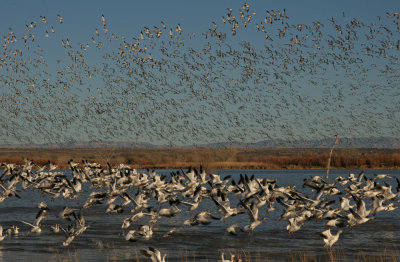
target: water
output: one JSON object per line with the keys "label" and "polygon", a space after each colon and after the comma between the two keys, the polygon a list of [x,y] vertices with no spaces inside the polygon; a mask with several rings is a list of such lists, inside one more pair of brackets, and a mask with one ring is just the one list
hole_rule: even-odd
{"label": "water", "polygon": [[[185,211],[172,218],[162,218],[155,224],[153,239],[131,242],[124,240],[121,225],[124,219],[132,215],[128,207],[123,214],[106,214],[107,205],[97,205],[82,211],[89,228],[68,247],[63,247],[62,242],[66,239],[63,234],[54,234],[49,227],[60,222],[65,228],[68,223],[57,216],[65,206],[78,208],[83,205],[89,193],[95,189],[83,187],[87,191],[75,200],[53,199],[51,195],[45,195],[35,190],[20,190],[19,194],[21,198],[12,197],[0,204],[0,223],[4,229],[16,224],[20,227],[20,234],[16,237],[7,237],[0,245],[0,261],[50,260],[57,261],[64,259],[75,261],[100,261],[115,260],[119,261],[148,260],[140,254],[140,249],[151,246],[159,249],[163,255],[167,252],[169,261],[179,260],[214,261],[220,258],[221,253],[235,252],[256,259],[275,261],[289,260],[291,254],[304,253],[317,257],[327,254],[323,244],[323,240],[319,233],[326,229],[322,221],[311,220],[291,236],[286,231],[287,221],[278,220],[283,210],[276,204],[277,210],[267,214],[267,220],[257,227],[252,235],[240,232],[237,236],[228,235],[225,230],[231,224],[238,223],[243,226],[249,223],[246,214],[228,218],[227,222],[214,220],[211,224],[191,227],[183,226],[183,221],[195,214]],[[366,254],[383,254],[383,249],[400,250],[400,228],[398,224],[399,210],[378,213],[376,219],[367,223],[350,228],[346,227],[335,247],[344,251],[347,259],[353,260],[361,249]],[[277,179],[278,186],[290,186],[295,185],[297,190],[313,196],[308,188],[302,189],[303,179],[316,175],[325,176],[325,170],[216,170],[221,176],[230,175],[237,181],[240,174],[254,175],[258,177]],[[50,208],[50,215],[42,221],[42,234],[29,233],[30,227],[18,222],[21,220],[33,222],[38,211],[37,204],[44,200]],[[338,176],[346,176],[350,173],[358,174],[359,170],[330,170],[330,180]],[[365,175],[372,178],[374,173],[387,173],[394,177],[399,175],[399,171],[391,170],[367,170]],[[211,208],[215,211],[215,204],[206,198],[200,205],[199,210]],[[173,227],[178,229],[169,239],[162,236]],[[395,179],[383,179],[381,183],[385,181],[397,186]],[[171,170],[157,170],[157,173],[169,174]],[[262,208],[259,216],[264,216],[266,208]],[[142,220],[137,224],[132,224],[131,228],[137,227],[139,223],[146,223]]]}

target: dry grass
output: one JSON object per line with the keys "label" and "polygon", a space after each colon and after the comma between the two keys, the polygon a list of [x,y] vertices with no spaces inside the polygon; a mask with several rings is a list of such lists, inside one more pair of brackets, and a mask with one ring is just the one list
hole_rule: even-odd
{"label": "dry grass", "polygon": [[[367,254],[361,250],[356,253],[347,253],[341,248],[332,248],[326,249],[326,253],[316,255],[298,252],[287,254],[282,254],[281,259],[283,261],[300,262],[316,262],[325,261],[333,262],[346,261],[369,262],[396,262],[400,261],[400,255],[398,251],[389,248],[385,248],[380,252],[376,254]],[[240,249],[241,250],[225,251],[225,259],[230,259],[232,254],[235,256],[234,261],[253,262],[262,262],[266,261],[277,260],[277,258],[265,257],[260,252],[252,253],[248,250]],[[78,253],[75,249],[74,251],[69,251],[64,255],[56,254],[50,261],[59,262],[78,262],[83,260],[78,257]],[[195,253],[185,249],[178,252],[180,256],[173,258],[166,257],[166,261],[196,261],[201,259],[197,258]],[[135,247],[129,255],[132,261],[150,261],[150,259],[140,255]],[[105,261],[111,262],[112,261],[118,261],[117,252],[115,249],[110,250],[110,255],[105,256]],[[221,256],[217,257],[212,257],[208,258],[208,261],[220,261]]]}
{"label": "dry grass", "polygon": [[397,250],[389,249],[384,248],[381,252],[377,252],[376,254],[367,254],[361,250],[354,254],[349,255],[349,254],[344,252],[342,248],[337,249],[332,247],[331,249],[327,249],[326,253],[317,257],[317,256],[312,255],[305,253],[301,253],[291,254],[291,261],[310,262],[328,261],[331,262],[346,261],[369,262],[396,262],[400,260],[400,255]]}
{"label": "dry grass", "polygon": [[[71,149],[0,149],[0,162],[13,163],[23,163],[24,157],[33,160],[38,164],[43,164],[50,160],[63,168],[67,167],[68,160],[73,159],[78,162],[84,159],[105,165],[108,162],[112,164],[126,163],[135,168],[178,168],[203,165],[207,170],[220,169],[308,169],[318,168],[322,169],[326,168],[330,149],[257,149],[223,148],[217,149],[195,148],[176,149],[162,148],[149,149],[125,148],[75,148]],[[398,150],[388,149],[336,149],[332,156],[330,168],[375,169],[400,169],[400,154]]]}

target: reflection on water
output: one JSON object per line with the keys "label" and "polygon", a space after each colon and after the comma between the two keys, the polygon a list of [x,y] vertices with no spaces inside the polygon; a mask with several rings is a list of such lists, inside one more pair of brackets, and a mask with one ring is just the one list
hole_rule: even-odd
{"label": "reflection on water", "polygon": [[[301,229],[290,236],[286,230],[287,221],[280,221],[281,209],[267,214],[268,219],[259,226],[252,235],[240,232],[237,236],[228,235],[225,230],[227,226],[236,223],[244,225],[249,223],[247,216],[238,216],[229,218],[227,222],[214,220],[210,225],[203,225],[192,227],[182,226],[184,220],[189,218],[194,214],[190,212],[183,212],[177,216],[170,218],[162,218],[155,225],[153,238],[146,241],[142,240],[131,242],[124,240],[121,226],[124,219],[131,216],[128,210],[121,214],[105,214],[106,205],[98,205],[82,211],[87,223],[90,227],[68,247],[61,246],[66,237],[62,233],[58,234],[51,232],[50,226],[63,221],[58,215],[65,205],[78,208],[82,206],[88,195],[88,191],[76,199],[66,201],[60,198],[55,199],[32,190],[21,190],[20,194],[21,198],[12,197],[0,204],[0,223],[4,229],[16,224],[21,228],[18,236],[9,237],[0,243],[0,260],[4,261],[49,260],[60,260],[64,258],[82,261],[103,261],[107,260],[130,261],[140,258],[145,260],[138,250],[151,246],[158,248],[163,254],[167,252],[169,261],[174,261],[180,258],[199,261],[214,261],[220,258],[220,253],[240,252],[253,257],[270,261],[279,261],[289,259],[291,253],[307,253],[316,257],[326,253],[320,233],[325,229],[322,221],[314,221],[306,223]],[[398,224],[399,210],[389,213],[383,212],[378,214],[376,219],[365,224],[345,229],[336,247],[343,250],[349,260],[354,258],[361,249],[366,254],[382,253],[383,248],[399,250],[400,244],[399,238],[400,230]],[[279,186],[295,185],[301,191],[303,179],[312,176],[325,174],[324,170],[219,170],[218,173],[224,176],[230,174],[235,178],[242,174],[254,175],[258,177],[269,178],[277,178]],[[33,222],[37,213],[37,204],[41,201],[45,201],[50,209],[50,215],[43,221],[42,234],[28,233],[30,228],[17,221],[21,220]],[[330,175],[331,180],[340,175],[347,177],[350,171],[340,170],[331,170]],[[371,176],[375,173],[387,173],[394,176],[398,175],[398,171],[371,171],[366,171],[366,176]],[[166,239],[162,236],[173,227],[177,227],[176,233]],[[203,208],[213,207],[214,203],[205,198]],[[159,170],[158,173],[169,174],[169,170]],[[146,219],[138,222],[145,223]],[[394,179],[386,181],[392,183]]]}

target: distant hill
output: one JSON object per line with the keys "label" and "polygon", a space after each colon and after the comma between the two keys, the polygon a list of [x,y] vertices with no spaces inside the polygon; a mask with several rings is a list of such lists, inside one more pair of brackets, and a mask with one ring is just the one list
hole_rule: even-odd
{"label": "distant hill", "polygon": [[[334,138],[330,139],[310,140],[300,140],[290,141],[278,139],[260,141],[255,143],[231,142],[225,142],[204,144],[198,145],[184,146],[184,148],[198,147],[209,148],[223,148],[227,147],[248,148],[330,148],[333,144]],[[161,145],[155,145],[151,143],[136,142],[107,142],[92,141],[88,142],[72,142],[56,144],[41,144],[37,145],[27,144],[21,144],[17,145],[9,144],[0,145],[0,148],[155,148],[159,147],[166,148],[171,146]],[[400,138],[382,137],[358,138],[344,138],[340,137],[337,148],[375,148],[400,149]]]}
{"label": "distant hill", "polygon": [[20,144],[16,145],[10,144],[0,145],[0,148],[154,148],[159,146],[148,143],[138,142],[140,143],[128,142],[106,142],[92,141],[87,142],[71,142],[55,144],[50,143],[46,144]]}
{"label": "distant hill", "polygon": [[[300,140],[290,141],[277,139],[260,141],[255,143],[217,143],[201,145],[201,147],[213,148],[226,147],[234,147],[263,148],[331,148],[334,142],[334,138],[330,139],[310,140]],[[379,138],[373,137],[369,138],[340,138],[337,145],[337,148],[375,148],[400,149],[400,138],[395,138],[381,137]]]}

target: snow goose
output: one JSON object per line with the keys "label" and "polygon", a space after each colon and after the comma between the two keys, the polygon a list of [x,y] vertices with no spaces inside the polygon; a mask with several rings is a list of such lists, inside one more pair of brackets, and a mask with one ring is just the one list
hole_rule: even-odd
{"label": "snow goose", "polygon": [[336,235],[331,234],[331,233],[330,229],[323,231],[321,234],[324,238],[325,247],[332,247],[338,240],[340,235],[343,231],[341,230],[340,229]]}

